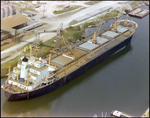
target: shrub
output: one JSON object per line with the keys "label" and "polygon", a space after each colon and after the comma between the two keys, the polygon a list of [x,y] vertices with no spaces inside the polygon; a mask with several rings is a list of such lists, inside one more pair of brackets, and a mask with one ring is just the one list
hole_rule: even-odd
{"label": "shrub", "polygon": [[75,40],[79,40],[77,39],[81,40],[82,38],[81,34],[78,32],[77,32],[73,34],[73,38],[74,36]]}

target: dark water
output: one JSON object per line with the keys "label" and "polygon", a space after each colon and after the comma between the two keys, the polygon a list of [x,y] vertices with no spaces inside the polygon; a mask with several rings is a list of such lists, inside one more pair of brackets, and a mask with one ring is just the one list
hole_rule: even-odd
{"label": "dark water", "polygon": [[[122,112],[132,116],[141,116],[146,110],[149,106],[149,14],[147,16],[141,19],[130,17],[128,18],[133,20],[138,23],[138,27],[131,41],[131,45],[126,47],[125,49],[119,52],[95,67],[74,80],[66,85],[50,93],[34,99],[22,101],[10,102],[7,101],[2,90],[1,91],[1,116],[92,116],[97,113],[98,117],[107,112],[107,116],[109,116],[111,111],[116,109],[122,111]],[[115,20],[109,20],[103,27],[106,27]],[[4,82],[4,78],[1,82],[2,83]],[[146,5],[142,7],[147,8]],[[124,15],[122,19],[126,18]]]}

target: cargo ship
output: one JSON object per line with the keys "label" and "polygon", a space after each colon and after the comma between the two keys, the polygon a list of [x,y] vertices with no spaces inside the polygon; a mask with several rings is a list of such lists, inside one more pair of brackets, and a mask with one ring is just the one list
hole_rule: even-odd
{"label": "cargo ship", "polygon": [[4,84],[0,87],[4,90],[6,97],[8,101],[13,101],[29,99],[37,97],[48,93],[55,90],[56,89],[63,86],[84,73],[90,69],[94,67],[108,58],[124,48],[125,47],[131,43],[131,41],[132,37],[135,32],[136,28],[138,27],[137,23],[132,20],[128,20],[128,18],[124,20],[118,20],[115,22],[111,23],[111,25],[100,32],[99,31],[94,33],[93,38],[78,42],[71,48],[69,47],[67,52],[55,54],[50,53],[49,56],[49,60],[47,61],[41,58],[42,57],[37,58],[37,54],[36,52],[36,56],[32,56],[32,47],[30,50],[30,57],[23,56],[20,58],[21,62],[18,62],[17,66],[13,68],[12,72],[9,71],[8,77]]}

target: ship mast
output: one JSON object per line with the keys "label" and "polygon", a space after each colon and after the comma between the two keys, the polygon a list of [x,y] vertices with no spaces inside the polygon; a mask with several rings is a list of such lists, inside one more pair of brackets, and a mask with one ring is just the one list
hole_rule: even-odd
{"label": "ship mast", "polygon": [[19,80],[19,76],[20,72],[17,71],[17,80]]}
{"label": "ship mast", "polygon": [[[95,32],[94,31],[93,39],[92,43],[96,44],[97,42],[97,37],[100,31],[101,27],[103,23],[103,21],[105,17],[106,14],[105,14],[102,19],[102,20],[99,24]],[[100,26],[100,28],[98,27]],[[99,31],[98,29],[99,28]],[[98,30],[98,31],[97,32],[97,30]]]}
{"label": "ship mast", "polygon": [[30,46],[30,59],[32,55],[32,46]]}
{"label": "ship mast", "polygon": [[37,55],[37,51],[39,51],[36,47],[35,51],[36,51],[35,61],[36,63]]}
{"label": "ship mast", "polygon": [[20,65],[20,56],[19,54],[18,64]]}
{"label": "ship mast", "polygon": [[10,65],[10,61],[9,63],[9,72],[8,79],[10,79],[10,70],[11,66]]}
{"label": "ship mast", "polygon": [[126,24],[127,26],[128,20],[129,15],[127,13],[127,17]]}
{"label": "ship mast", "polygon": [[51,54],[49,54],[49,66],[51,63]]}
{"label": "ship mast", "polygon": [[[120,16],[119,16],[117,21],[114,23],[114,27],[113,31],[116,32],[117,30],[118,25],[119,26],[122,16],[122,13],[120,13]],[[119,18],[120,18],[120,19],[119,20]]]}
{"label": "ship mast", "polygon": [[8,79],[7,78],[6,83],[8,83],[8,81],[10,78],[10,70],[11,66],[10,65],[10,61],[9,63],[9,68]]}
{"label": "ship mast", "polygon": [[29,84],[29,73],[28,71],[27,78],[27,87]]}

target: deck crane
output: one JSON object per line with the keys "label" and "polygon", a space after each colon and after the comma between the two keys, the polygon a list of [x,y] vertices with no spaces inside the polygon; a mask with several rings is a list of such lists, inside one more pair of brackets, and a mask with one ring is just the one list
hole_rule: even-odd
{"label": "deck crane", "polygon": [[[117,20],[114,24],[114,28],[113,31],[116,32],[117,30],[118,25],[119,26],[123,13],[120,13],[120,15]],[[118,23],[116,22],[119,21]]]}
{"label": "deck crane", "polygon": [[95,32],[94,31],[93,39],[92,43],[96,44],[97,42],[97,37],[100,32],[100,30],[104,20],[106,14],[105,14],[100,23],[99,23],[97,28]]}
{"label": "deck crane", "polygon": [[64,42],[67,49],[68,55],[73,55],[74,56],[71,44],[69,43],[64,33],[62,32],[61,31],[61,35],[62,37]]}

